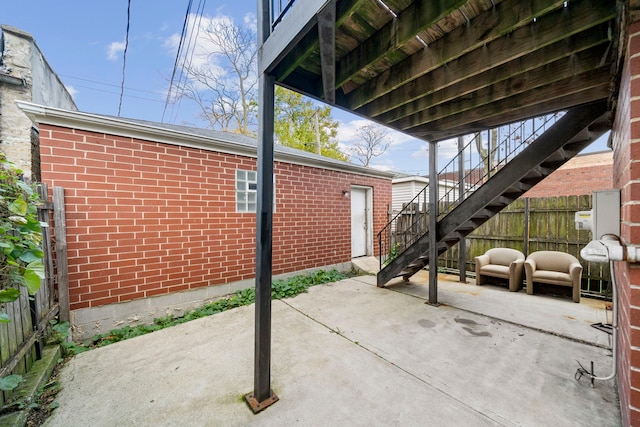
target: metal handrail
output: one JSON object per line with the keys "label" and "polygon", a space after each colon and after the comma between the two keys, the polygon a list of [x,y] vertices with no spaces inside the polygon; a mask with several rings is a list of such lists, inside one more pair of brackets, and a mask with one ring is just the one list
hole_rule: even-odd
{"label": "metal handrail", "polygon": [[[472,134],[465,137],[468,141],[438,174],[438,185],[443,182],[450,187],[438,200],[438,219],[442,218],[450,212],[472,193],[485,183],[500,169],[519,154],[541,134],[565,114],[560,112],[518,122],[485,131]],[[398,212],[393,217],[378,234],[380,269],[391,261],[414,243],[428,231],[429,206],[428,199],[429,183],[417,195]],[[484,147],[486,143],[486,156],[479,155],[477,146]],[[490,143],[492,136],[496,140],[495,144]]]}

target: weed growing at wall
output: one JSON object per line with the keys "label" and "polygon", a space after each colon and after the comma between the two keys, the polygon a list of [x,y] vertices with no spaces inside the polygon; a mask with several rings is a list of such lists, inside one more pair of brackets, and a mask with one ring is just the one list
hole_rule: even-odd
{"label": "weed growing at wall", "polygon": [[[25,287],[30,295],[34,295],[40,287],[40,280],[44,277],[43,252],[41,248],[42,234],[37,215],[37,205],[39,201],[39,197],[32,187],[21,180],[22,171],[15,168],[0,152],[0,304],[16,301],[20,295],[20,287]],[[4,310],[0,310],[0,322],[8,323],[9,319]]]}
{"label": "weed growing at wall", "polygon": [[[53,330],[60,334],[59,339],[68,354],[73,355],[95,348],[131,338],[207,316],[238,307],[252,304],[255,300],[255,288],[248,288],[237,292],[231,296],[215,301],[192,310],[185,311],[183,315],[179,317],[172,315],[154,319],[154,323],[150,325],[128,326],[97,335],[82,343],[68,342],[66,339],[68,334],[69,324],[65,322],[55,326]],[[319,270],[309,274],[299,275],[283,280],[274,280],[272,284],[272,299],[280,299],[293,297],[308,290],[311,286],[333,282],[344,279],[350,276],[334,269],[329,271]]]}

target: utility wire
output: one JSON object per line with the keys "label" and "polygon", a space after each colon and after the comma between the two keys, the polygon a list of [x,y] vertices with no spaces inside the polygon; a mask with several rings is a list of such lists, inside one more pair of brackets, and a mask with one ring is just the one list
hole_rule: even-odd
{"label": "utility wire", "polygon": [[191,67],[193,58],[198,41],[204,9],[206,4],[206,0],[200,0],[196,13],[196,19],[194,19],[194,24],[189,27],[189,36],[184,55],[182,55],[182,62],[180,66],[180,71],[175,85],[176,91],[175,95],[176,103],[172,105],[173,118],[174,122],[178,113],[182,97],[177,95],[184,93],[184,89],[188,78],[188,72]]}
{"label": "utility wire", "polygon": [[128,0],[127,9],[127,20],[125,42],[125,46],[123,54],[123,59],[122,76],[120,96],[118,110],[118,117],[120,117],[121,113],[122,102],[124,93],[124,89],[126,73],[126,60],[128,47],[130,26],[130,15],[131,0]]}
{"label": "utility wire", "polygon": [[185,15],[183,26],[174,64],[169,87],[168,89],[162,116],[161,121],[164,124],[164,119],[167,107],[170,99],[175,77],[176,72],[178,65],[179,60],[184,42],[186,31],[188,19],[192,5],[193,0],[189,0],[189,1]]}
{"label": "utility wire", "polygon": [[[74,85],[74,87],[77,87],[95,91],[103,93],[119,95],[119,92],[110,91],[89,86],[81,85]],[[124,95],[124,97],[134,99],[138,99],[146,101],[153,102],[161,104],[165,104],[163,100],[137,96],[133,95]],[[115,85],[113,86],[120,87]],[[153,92],[148,92],[151,93]]]}
{"label": "utility wire", "polygon": [[[97,80],[81,77],[64,74],[58,74],[62,77],[65,77],[69,79],[75,80],[86,81],[84,82],[94,83],[99,85],[112,87],[119,88],[122,86],[121,85],[112,83],[102,82]],[[128,91],[132,91],[151,94],[155,95],[159,95],[158,91],[152,91],[140,89],[129,87],[124,87]],[[74,86],[87,88],[89,89],[100,90],[89,86],[75,85]],[[130,95],[124,95],[125,97]],[[111,93],[116,93],[114,92],[108,92]]]}

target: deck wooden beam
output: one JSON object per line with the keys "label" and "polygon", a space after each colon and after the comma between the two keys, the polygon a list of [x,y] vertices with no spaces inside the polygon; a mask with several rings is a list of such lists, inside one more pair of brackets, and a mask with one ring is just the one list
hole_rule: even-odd
{"label": "deck wooden beam", "polygon": [[[526,54],[611,19],[615,14],[610,6],[600,0],[583,0],[571,2],[569,8],[562,8],[563,1],[544,1],[524,2],[513,0],[507,0],[472,21],[468,27],[458,28],[435,42],[420,53],[412,55],[358,88],[348,95],[349,105],[345,106],[351,110],[356,110],[366,104],[387,94],[396,88],[406,85],[404,103],[411,101],[429,91],[430,87],[410,85],[408,83],[466,54],[477,50],[476,57],[479,62],[472,68],[477,74],[490,68],[485,65],[489,63],[494,67],[513,60]],[[388,102],[387,111],[398,106]],[[546,13],[545,17],[533,22],[538,17]],[[557,10],[547,14],[552,8]]]}
{"label": "deck wooden beam", "polygon": [[[604,43],[609,43],[608,25],[602,24],[588,31],[580,33],[541,48],[529,54],[495,67],[484,70],[478,69],[479,74],[470,73],[470,69],[478,60],[476,52],[471,53],[448,64],[414,81],[416,86],[431,86],[432,89],[413,101],[403,104],[406,91],[404,87],[395,90],[388,94],[388,101],[384,102],[377,100],[362,107],[358,112],[363,115],[376,118],[380,122],[391,123],[403,118],[464,96],[476,91],[562,59]],[[393,110],[382,112],[389,105],[400,105]],[[491,61],[488,66],[494,65]]]}
{"label": "deck wooden beam", "polygon": [[320,44],[320,57],[323,88],[324,100],[331,105],[335,104],[335,36],[336,14],[336,0],[330,0],[328,4],[318,13],[318,29]]}
{"label": "deck wooden beam", "polygon": [[[601,57],[606,53],[607,45],[601,45],[594,48],[554,62],[543,67],[521,74],[514,75],[513,77],[475,91],[470,93],[457,86],[450,87],[452,92],[459,88],[461,93],[467,92],[467,94],[445,103],[437,104],[394,123],[394,127],[409,131],[424,124],[460,114],[476,109],[480,106],[488,105],[501,100],[524,94],[525,98],[535,99],[534,91],[539,90],[539,97],[545,98],[545,91],[556,89],[558,83],[569,82],[573,88],[575,81],[584,84],[590,79],[597,78],[607,82],[609,75],[608,67],[604,66],[599,67],[599,63],[593,61],[593,57]],[[473,84],[476,80],[470,79],[463,83]],[[538,56],[535,52],[532,56]]]}
{"label": "deck wooden beam", "polygon": [[[282,81],[288,77],[298,66],[303,63],[315,52],[319,51],[319,38],[314,36],[309,36],[301,39],[292,50],[290,54],[274,67],[274,75],[278,77],[278,81]],[[345,20],[361,7],[366,0],[345,0],[340,2],[336,6],[336,27],[341,26]]]}
{"label": "deck wooden beam", "polygon": [[[514,101],[508,99],[487,107],[492,113],[471,122],[465,120],[465,123],[451,125],[455,120],[455,116],[439,123],[434,123],[432,128],[426,129],[411,134],[418,138],[438,141],[487,129],[537,116],[544,111],[550,112],[563,110],[588,103],[607,99],[610,94],[610,82],[605,82],[598,85],[586,87],[579,91],[569,94],[562,94],[563,88],[559,87],[544,93],[537,91],[534,96],[538,98],[538,102],[527,105],[516,105],[510,110],[502,110],[500,114],[494,114],[498,109],[513,105]],[[549,98],[543,98],[547,94]]]}
{"label": "deck wooden beam", "polygon": [[360,70],[378,61],[383,58],[392,56],[397,52],[411,39],[420,32],[428,28],[464,4],[466,0],[444,0],[436,2],[429,0],[419,0],[412,3],[395,18],[347,55],[337,65],[337,87],[341,86]]}

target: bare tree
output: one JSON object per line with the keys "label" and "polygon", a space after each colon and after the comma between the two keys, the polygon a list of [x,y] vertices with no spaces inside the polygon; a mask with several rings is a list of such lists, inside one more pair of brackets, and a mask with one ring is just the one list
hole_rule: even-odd
{"label": "bare tree", "polygon": [[[257,50],[255,29],[248,25],[236,25],[229,17],[219,17],[211,20],[210,24],[200,29],[197,50],[191,62],[184,65],[183,69],[187,76],[187,81],[178,88],[184,96],[194,101],[200,108],[200,117],[209,122],[210,128],[249,135],[255,135],[257,120]],[[347,156],[340,152],[336,138],[338,122],[331,118],[331,107],[314,107],[312,100],[278,86],[275,92],[275,133],[279,144],[316,153],[319,145],[321,155],[346,161]]]}
{"label": "bare tree", "polygon": [[498,136],[498,129],[494,128],[491,131],[490,139],[487,143],[486,148],[482,143],[482,136],[480,132],[476,133],[474,138],[477,151],[482,160],[484,172],[483,175],[483,181],[485,181],[495,173],[497,167],[496,163],[497,149],[496,151]]}
{"label": "bare tree", "polygon": [[355,142],[353,144],[350,150],[352,154],[363,166],[368,167],[372,158],[377,157],[385,153],[389,146],[390,142],[387,129],[381,126],[373,124],[369,124],[358,128],[355,132],[359,139]]}
{"label": "bare tree", "polygon": [[212,128],[249,135],[254,133],[257,105],[255,99],[257,87],[256,69],[257,53],[255,32],[249,27],[235,25],[230,19],[213,19],[210,25],[200,31],[200,36],[204,39],[199,42],[207,52],[195,54],[197,58],[184,66],[188,79],[180,89],[185,96],[195,101],[201,110],[201,117],[208,121]]}

